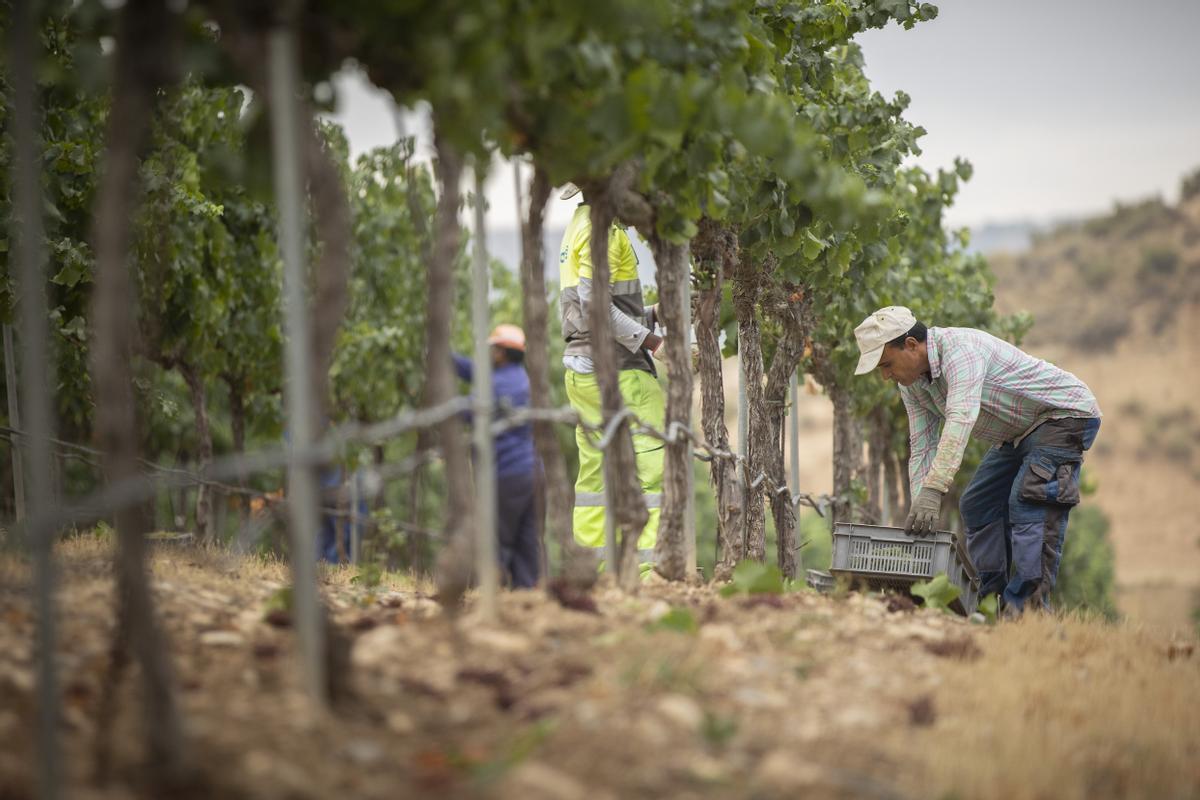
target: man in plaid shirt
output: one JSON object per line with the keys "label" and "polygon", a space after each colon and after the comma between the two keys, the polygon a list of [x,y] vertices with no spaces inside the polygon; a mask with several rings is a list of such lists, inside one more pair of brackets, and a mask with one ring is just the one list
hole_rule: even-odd
{"label": "man in plaid shirt", "polygon": [[999,592],[1009,613],[1019,613],[1029,601],[1046,607],[1058,571],[1069,511],[1079,500],[1078,479],[1084,451],[1090,448],[1099,429],[1101,413],[1093,394],[1080,379],[985,332],[969,328],[925,328],[906,307],[892,306],[876,311],[854,330],[862,354],[855,374],[864,374],[878,368],[884,379],[897,381],[908,415],[910,431],[909,480],[914,500],[905,527],[911,533],[932,533],[940,512],[942,500],[961,464],[969,435],[992,444],[959,502],[970,556],[980,576],[980,596]]}

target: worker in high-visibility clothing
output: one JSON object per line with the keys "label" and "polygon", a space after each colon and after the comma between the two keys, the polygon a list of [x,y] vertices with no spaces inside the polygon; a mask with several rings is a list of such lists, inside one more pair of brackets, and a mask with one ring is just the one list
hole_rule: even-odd
{"label": "worker in high-visibility clothing", "polygon": [[[642,422],[661,430],[665,422],[665,397],[656,377],[654,359],[665,359],[662,337],[655,334],[655,308],[644,306],[636,256],[627,232],[615,223],[608,232],[611,302],[609,315],[617,352],[619,384],[624,403]],[[568,401],[586,423],[599,424],[602,420],[601,398],[592,360],[588,318],[592,276],[590,208],[582,197],[562,240],[559,259],[561,293],[560,300],[562,331],[566,344],[564,353],[565,379]],[[575,429],[579,456],[579,471],[575,486],[574,537],[578,545],[594,549],[599,560],[605,545],[606,510],[604,500],[603,454],[593,445],[582,428]],[[647,434],[633,435],[638,476],[650,517],[637,542],[643,573],[652,562],[657,535],[662,494],[664,457],[663,442]],[[576,186],[568,184],[560,199],[570,199],[581,192]]]}

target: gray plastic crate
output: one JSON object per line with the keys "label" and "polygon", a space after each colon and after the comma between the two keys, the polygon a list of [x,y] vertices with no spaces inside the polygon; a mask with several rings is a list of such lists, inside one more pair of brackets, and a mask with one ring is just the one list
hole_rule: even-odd
{"label": "gray plastic crate", "polygon": [[806,572],[806,581],[808,585],[819,592],[827,593],[833,590],[836,585],[836,580],[832,575],[826,572],[809,568]]}
{"label": "gray plastic crate", "polygon": [[900,528],[852,523],[837,523],[834,528],[831,573],[874,588],[908,589],[914,582],[930,579],[943,571],[960,590],[960,596],[952,606],[965,616],[974,613],[978,600],[978,580],[962,542],[950,532],[939,531],[927,536],[911,536]]}

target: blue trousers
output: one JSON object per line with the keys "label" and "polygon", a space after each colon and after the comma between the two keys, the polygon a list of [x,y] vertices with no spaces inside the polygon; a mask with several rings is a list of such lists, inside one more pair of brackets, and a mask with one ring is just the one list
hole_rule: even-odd
{"label": "blue trousers", "polygon": [[[352,522],[350,518],[326,514],[322,514],[320,527],[317,540],[318,558],[329,563],[347,563],[351,555]],[[366,500],[359,500],[357,512],[357,523],[359,536],[362,536],[365,525],[370,516],[370,510]],[[339,557],[339,538],[341,542],[341,548],[346,558]]]}
{"label": "blue trousers", "polygon": [[961,499],[960,510],[966,530],[967,550],[980,577],[980,597],[998,592],[1007,606],[1019,611],[1030,601],[1046,607],[1057,577],[1070,509],[1079,502],[1078,480],[1084,452],[1091,447],[1100,426],[1100,419],[1069,418],[1044,422],[1015,446],[1009,443],[988,450]]}
{"label": "blue trousers", "polygon": [[513,588],[531,588],[537,585],[541,565],[540,530],[539,519],[542,506],[540,476],[531,471],[497,476],[497,512],[498,554],[503,580]]}

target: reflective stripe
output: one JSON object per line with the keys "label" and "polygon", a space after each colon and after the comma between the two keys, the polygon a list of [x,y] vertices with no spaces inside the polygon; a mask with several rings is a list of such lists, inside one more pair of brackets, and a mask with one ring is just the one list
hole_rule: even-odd
{"label": "reflective stripe", "polygon": [[[601,565],[605,564],[604,551],[604,547],[583,547],[582,550],[592,556],[593,560],[597,563]],[[655,552],[653,548],[650,549],[640,549],[636,552],[640,563],[656,563],[654,557]]]}
{"label": "reflective stripe", "polygon": [[610,283],[610,291],[612,296],[635,295],[638,299],[640,304],[642,296],[642,292],[640,280],[635,279],[633,280],[616,281]]}
{"label": "reflective stripe", "polygon": [[577,492],[575,498],[575,507],[593,507],[597,506],[602,507],[606,505],[603,493]]}
{"label": "reflective stripe", "polygon": [[[575,499],[575,507],[602,507],[606,506],[604,493],[577,492]],[[642,494],[647,508],[661,508],[662,500],[662,495],[658,493]]]}

